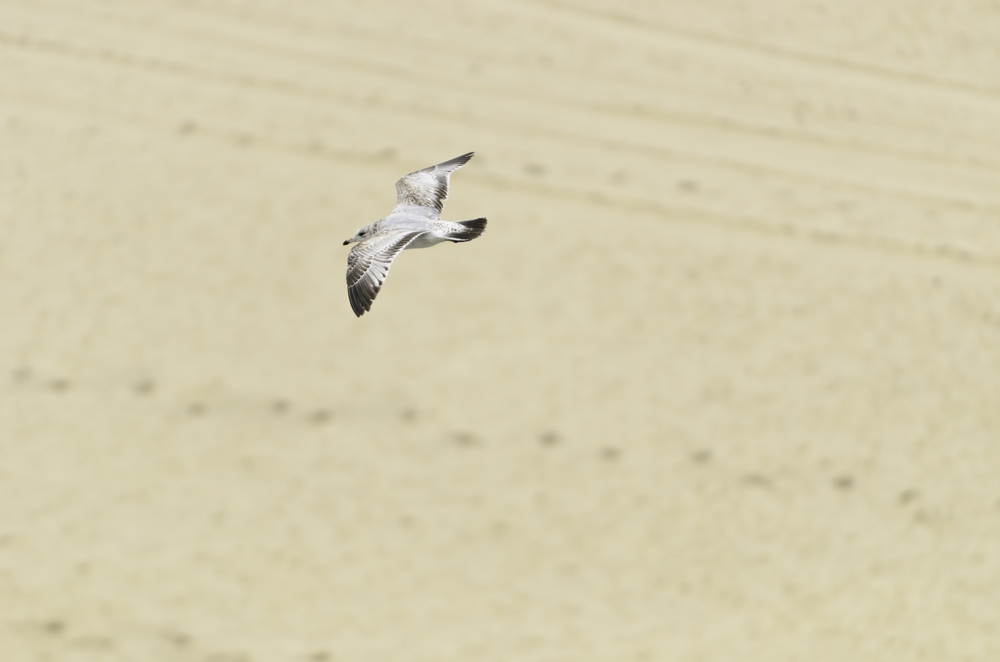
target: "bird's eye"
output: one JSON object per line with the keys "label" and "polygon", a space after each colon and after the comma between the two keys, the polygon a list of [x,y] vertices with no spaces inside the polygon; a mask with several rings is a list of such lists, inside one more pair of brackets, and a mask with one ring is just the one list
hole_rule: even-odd
{"label": "bird's eye", "polygon": [[360,230],[359,235],[363,236],[365,235],[365,231],[361,231]]}

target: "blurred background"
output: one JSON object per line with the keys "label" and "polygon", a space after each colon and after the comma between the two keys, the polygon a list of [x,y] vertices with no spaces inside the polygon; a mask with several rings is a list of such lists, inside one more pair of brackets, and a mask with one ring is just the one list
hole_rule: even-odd
{"label": "blurred background", "polygon": [[[4,0],[0,5],[0,634],[3,660],[142,660],[222,662],[384,660],[1000,660],[1000,7],[995,2],[779,1],[487,0],[427,4],[210,0]],[[444,219],[489,218],[482,240],[402,254],[370,313],[357,320],[347,304],[343,239],[391,210],[399,176],[475,149],[477,156],[454,176]]]}

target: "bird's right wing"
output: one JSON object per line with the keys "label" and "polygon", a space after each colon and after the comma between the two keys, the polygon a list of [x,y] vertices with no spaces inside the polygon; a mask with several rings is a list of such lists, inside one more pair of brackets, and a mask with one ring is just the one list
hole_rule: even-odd
{"label": "bird's right wing", "polygon": [[369,311],[373,301],[385,280],[392,263],[400,251],[425,232],[421,231],[387,230],[353,246],[349,252],[346,276],[349,300],[353,310],[358,317]]}

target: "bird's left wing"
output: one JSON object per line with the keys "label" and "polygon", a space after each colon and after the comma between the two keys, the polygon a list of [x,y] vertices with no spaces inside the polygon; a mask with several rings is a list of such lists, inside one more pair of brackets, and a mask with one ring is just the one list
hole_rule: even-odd
{"label": "bird's left wing", "polygon": [[398,180],[396,184],[397,196],[397,204],[394,212],[413,211],[404,209],[406,207],[422,207],[427,209],[420,215],[435,219],[440,218],[444,200],[447,199],[450,174],[469,161],[475,153],[471,152],[445,162],[416,171],[405,176]]}

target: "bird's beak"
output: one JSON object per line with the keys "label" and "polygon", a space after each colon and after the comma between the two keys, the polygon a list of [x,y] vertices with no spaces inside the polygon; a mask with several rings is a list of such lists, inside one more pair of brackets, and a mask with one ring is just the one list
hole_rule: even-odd
{"label": "bird's beak", "polygon": [[350,240],[345,240],[343,243],[343,245],[348,245],[350,242]]}

